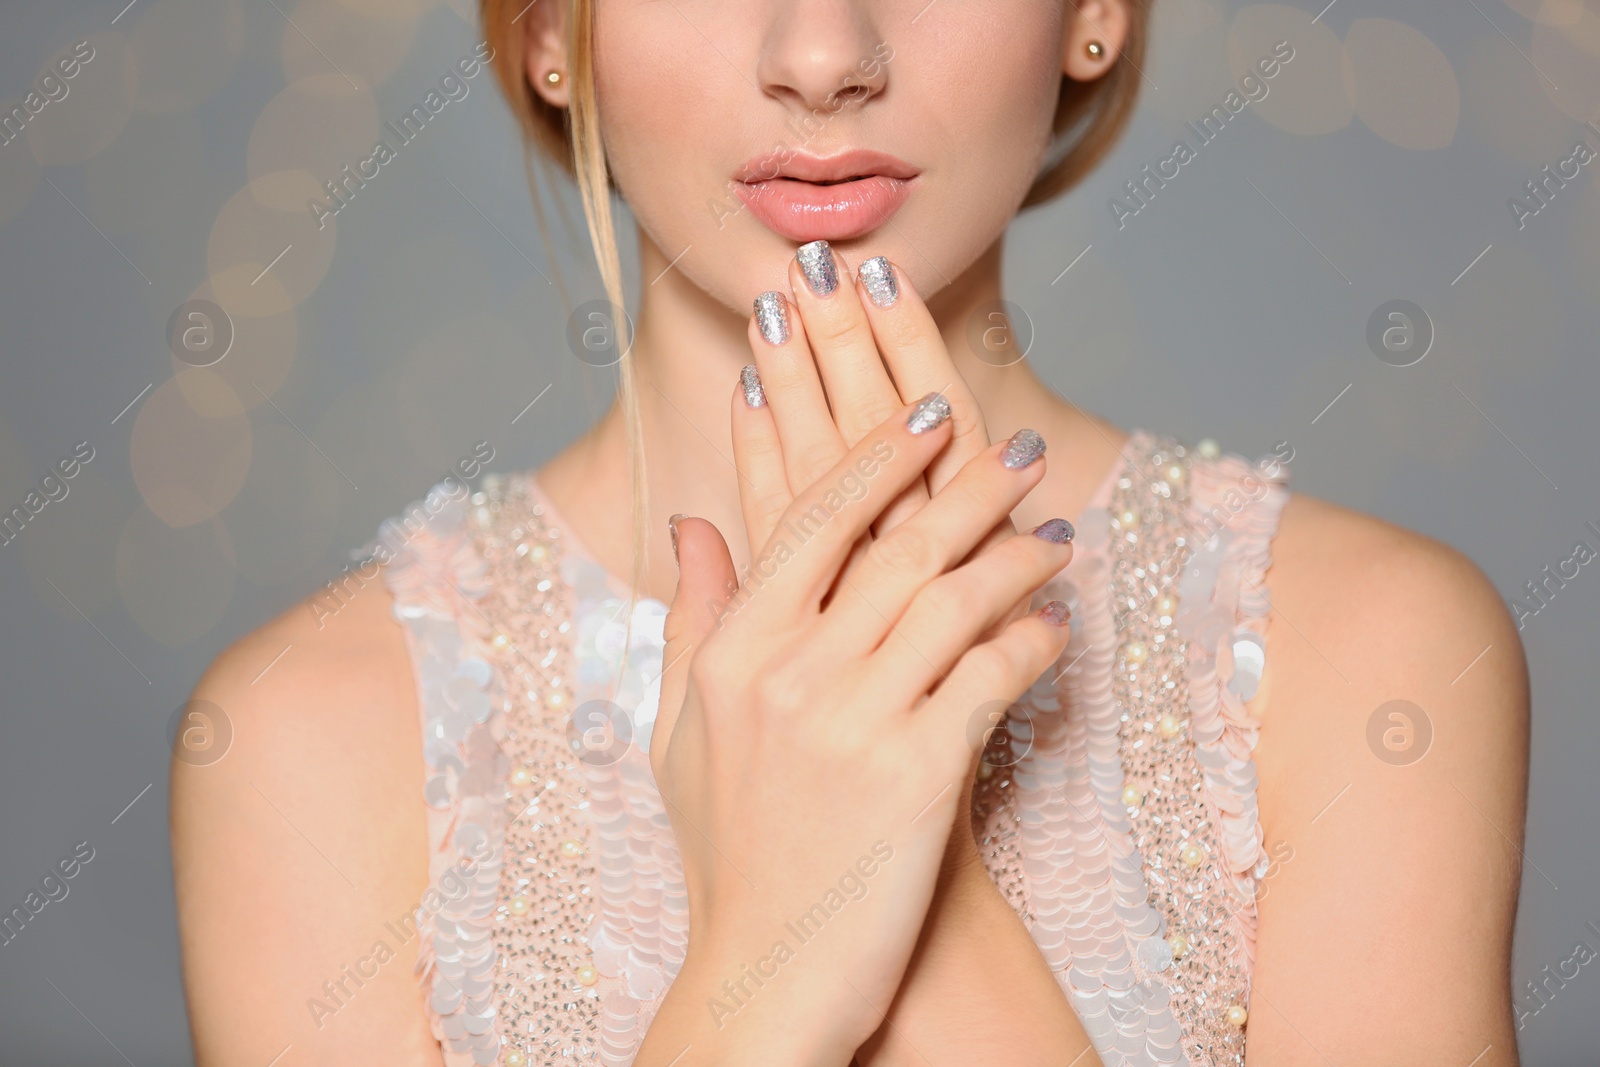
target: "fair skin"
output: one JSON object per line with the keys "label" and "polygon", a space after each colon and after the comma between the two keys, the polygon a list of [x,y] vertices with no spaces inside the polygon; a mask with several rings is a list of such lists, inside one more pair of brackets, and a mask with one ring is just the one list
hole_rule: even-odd
{"label": "fair skin", "polygon": [[[1109,65],[1086,60],[1083,42],[1121,43],[1129,13],[1113,0],[1070,6],[1003,0],[984,5],[849,2],[648,4],[600,3],[597,66],[608,157],[636,217],[644,288],[634,353],[649,462],[649,563],[642,592],[675,603],[661,720],[651,753],[684,858],[692,915],[689,957],[647,1037],[640,1064],[743,1062],[869,1064],[1096,1063],[1084,1033],[1021,923],[989,879],[957,814],[972,761],[960,708],[1025,687],[1065,635],[1011,608],[1071,555],[1026,533],[1052,516],[1078,517],[1127,435],[1061,400],[1022,363],[996,368],[968,349],[966,323],[1000,292],[1000,237],[1041,162],[1060,76],[1089,84]],[[1508,974],[1525,790],[1528,682],[1516,634],[1495,592],[1471,563],[1442,544],[1297,494],[1273,543],[1267,680],[1251,708],[1264,722],[1256,757],[1265,842],[1293,848],[1262,898],[1248,1034],[1248,1064],[1516,1063]],[[234,645],[212,666],[195,694],[224,708],[235,726],[232,751],[213,767],[173,766],[174,854],[195,1045],[201,1063],[330,1063],[440,1064],[406,946],[319,1028],[304,1006],[418,903],[427,883],[427,836],[412,668],[383,586],[372,582],[332,619],[301,606]],[[794,138],[786,123],[838,90],[882,40],[895,55],[804,148],[813,154],[870,146],[916,163],[918,188],[888,226],[836,245],[845,283],[827,300],[812,295],[793,265],[794,243],[763,227],[725,193],[729,174],[752,155]],[[780,887],[824,885],[880,837],[896,849],[841,936],[816,943],[723,1030],[707,1026],[707,990],[769,947],[769,915],[794,911]],[[761,554],[776,514],[824,484],[848,449],[894,446],[858,509],[713,635],[703,605]],[[540,472],[541,484],[612,573],[629,573],[629,476],[621,416],[614,410]],[[1409,767],[1376,760],[1365,739],[1372,709],[1397,698],[1425,708],[1435,728],[1431,751]],[[525,63],[535,86],[560,107],[566,90],[542,79],[566,63],[557,4],[529,10]],[[859,649],[898,647],[862,600],[891,612],[917,650],[940,649],[936,678]],[[901,302],[879,310],[852,283],[852,268],[881,253],[900,269]],[[779,347],[764,342],[746,314],[754,294],[787,293],[796,336]],[[1025,426],[1046,438],[1049,457],[1020,472],[1003,469],[990,446]],[[905,406],[933,388],[951,397],[952,420],[922,436],[904,431]],[[962,581],[970,618],[918,624],[919,610]],[[770,404],[746,409],[733,381],[753,358]],[[681,513],[682,582],[666,533],[671,514]],[[897,552],[914,530],[937,554]],[[713,840],[750,881],[721,868]]]}

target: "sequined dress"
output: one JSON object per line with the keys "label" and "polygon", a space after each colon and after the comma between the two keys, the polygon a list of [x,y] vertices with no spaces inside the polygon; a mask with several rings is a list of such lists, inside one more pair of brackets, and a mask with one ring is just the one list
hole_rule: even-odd
{"label": "sequined dress", "polygon": [[[1246,707],[1262,678],[1270,543],[1286,498],[1287,469],[1271,458],[1253,464],[1205,443],[1196,449],[1137,431],[1080,516],[1074,561],[1038,594],[1071,605],[1071,639],[1059,662],[1011,707],[985,753],[974,795],[973,821],[990,875],[1024,921],[1106,1065],[1243,1065],[1259,882],[1268,870],[1251,757],[1259,726]],[[361,555],[380,559],[408,640],[419,694],[434,892],[418,911],[421,950],[417,964],[433,1029],[449,1065],[629,1064],[685,954],[688,904],[672,833],[648,763],[666,606],[650,598],[635,603],[568,530],[531,475],[487,476],[475,491],[445,482],[383,528]]]}

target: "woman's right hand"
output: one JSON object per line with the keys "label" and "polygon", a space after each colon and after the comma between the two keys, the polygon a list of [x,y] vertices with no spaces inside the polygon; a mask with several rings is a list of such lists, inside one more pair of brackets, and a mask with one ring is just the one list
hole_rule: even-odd
{"label": "woman's right hand", "polygon": [[[878,538],[841,579],[853,545],[949,443],[948,404],[935,395],[899,411],[861,439],[829,473],[795,497],[740,584],[723,536],[705,520],[683,517],[676,526],[681,579],[667,621],[661,701],[650,759],[672,823],[690,902],[690,938],[686,959],[644,1041],[638,1064],[720,1062],[845,1064],[882,1021],[916,945],[975,751],[984,740],[977,709],[1019,696],[1060,653],[1068,638],[1064,607],[1055,603],[986,637],[985,632],[1067,564],[1071,546],[1024,533],[967,558],[1043,476],[1043,463],[1008,469],[996,444],[974,457],[916,513]],[[780,456],[740,462],[740,492],[772,492],[784,477]],[[770,418],[770,408],[745,409],[736,418]]]}

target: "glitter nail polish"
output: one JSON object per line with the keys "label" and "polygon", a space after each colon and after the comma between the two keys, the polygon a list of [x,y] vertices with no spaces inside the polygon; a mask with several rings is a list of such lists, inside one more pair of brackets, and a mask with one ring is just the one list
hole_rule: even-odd
{"label": "glitter nail polish", "polygon": [[1032,532],[1034,536],[1059,544],[1064,544],[1072,541],[1075,535],[1075,530],[1071,522],[1063,518],[1053,518],[1036,527]]}
{"label": "glitter nail polish", "polygon": [[1059,600],[1052,600],[1039,609],[1037,613],[1042,619],[1058,627],[1067,625],[1070,621],[1071,615],[1070,610],[1066,604]]}
{"label": "glitter nail polish", "polygon": [[951,411],[949,403],[942,393],[934,392],[928,394],[918,402],[907,419],[907,426],[911,433],[920,434],[936,428],[950,417]]}
{"label": "glitter nail polish", "polygon": [[751,408],[759,408],[765,405],[766,401],[757,366],[751,363],[742,367],[740,374],[740,382],[746,404]]}
{"label": "glitter nail polish", "polygon": [[873,304],[879,308],[887,308],[892,306],[898,298],[898,284],[892,266],[885,256],[876,256],[862,263],[858,270],[858,274]]}
{"label": "glitter nail polish", "polygon": [[783,296],[774,290],[761,293],[755,300],[754,308],[759,330],[764,339],[771,345],[776,346],[784,344],[790,336],[787,312]]}
{"label": "glitter nail polish", "polygon": [[1034,430],[1025,428],[1017,431],[1010,439],[1000,454],[1001,461],[1008,468],[1017,470],[1027,467],[1043,455],[1047,449],[1043,437]]}
{"label": "glitter nail polish", "polygon": [[826,241],[820,240],[803,245],[797,250],[796,255],[807,284],[813,293],[819,296],[828,296],[838,288],[838,275],[831,247]]}

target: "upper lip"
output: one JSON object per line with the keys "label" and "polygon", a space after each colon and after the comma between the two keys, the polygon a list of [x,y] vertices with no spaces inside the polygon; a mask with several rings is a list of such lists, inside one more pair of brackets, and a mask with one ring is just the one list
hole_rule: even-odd
{"label": "upper lip", "polygon": [[779,178],[785,178],[815,183],[844,181],[853,178],[880,176],[899,179],[912,179],[920,173],[917,169],[899,158],[879,151],[864,149],[852,149],[825,157],[801,153],[790,154],[770,152],[746,161],[736,177],[741,182],[752,183]]}

